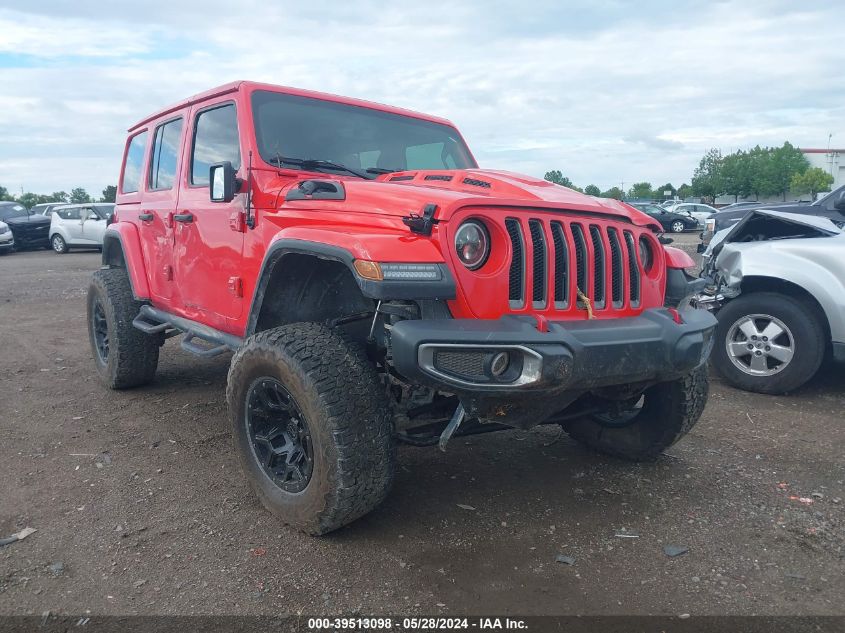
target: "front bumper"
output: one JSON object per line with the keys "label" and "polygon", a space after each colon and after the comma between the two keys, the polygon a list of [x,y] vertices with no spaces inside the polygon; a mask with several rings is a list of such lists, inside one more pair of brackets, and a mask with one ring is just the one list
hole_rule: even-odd
{"label": "front bumper", "polygon": [[[668,309],[645,310],[640,316],[620,319],[548,322],[548,332],[540,332],[534,318],[509,316],[496,320],[406,320],[393,325],[391,343],[395,368],[408,380],[466,396],[494,396],[500,400],[567,393],[581,393],[603,387],[661,382],[676,378],[705,363],[711,350],[716,318],[707,311],[690,309],[680,312],[680,324]],[[509,354],[507,369],[495,377],[493,367],[494,358],[501,353]]]}
{"label": "front bumper", "polygon": [[13,249],[15,245],[14,238],[10,230],[9,232],[0,235],[0,252],[4,252]]}

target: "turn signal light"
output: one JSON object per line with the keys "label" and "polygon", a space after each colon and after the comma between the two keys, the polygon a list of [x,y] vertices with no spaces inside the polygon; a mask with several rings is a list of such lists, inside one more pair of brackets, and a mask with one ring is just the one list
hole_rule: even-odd
{"label": "turn signal light", "polygon": [[354,267],[356,271],[362,278],[377,281],[382,281],[384,278],[383,272],[379,263],[366,260],[354,260]]}

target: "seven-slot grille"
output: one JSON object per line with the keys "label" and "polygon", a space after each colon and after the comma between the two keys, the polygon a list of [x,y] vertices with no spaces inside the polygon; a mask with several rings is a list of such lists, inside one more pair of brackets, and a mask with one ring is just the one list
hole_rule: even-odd
{"label": "seven-slot grille", "polygon": [[[533,218],[521,221],[509,216],[504,223],[513,251],[509,272],[509,301],[512,309],[526,308],[526,293],[530,291],[530,307],[538,309],[547,307],[550,298],[556,310],[570,310],[574,301],[579,309],[586,309],[585,297],[589,299],[592,309],[622,309],[626,304],[636,308],[640,302],[642,273],[637,258],[638,239],[632,231],[588,222],[549,221]],[[575,290],[571,289],[574,274]]]}

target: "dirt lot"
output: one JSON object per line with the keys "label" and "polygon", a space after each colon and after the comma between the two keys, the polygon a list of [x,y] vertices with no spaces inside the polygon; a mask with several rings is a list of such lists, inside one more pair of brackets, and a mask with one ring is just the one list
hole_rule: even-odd
{"label": "dirt lot", "polygon": [[[234,458],[225,416],[224,389],[229,357],[207,361],[188,356],[171,339],[163,352],[157,381],[149,388],[109,393],[94,380],[85,326],[84,299],[89,275],[99,264],[98,254],[35,252],[0,257],[0,538],[30,525],[39,531],[26,539],[0,549],[0,613],[189,614],[366,613],[635,614],[842,614],[844,589],[845,467],[845,367],[827,367],[808,387],[791,397],[767,397],[735,391],[714,379],[709,405],[694,431],[653,465],[634,465],[593,455],[551,428],[459,439],[443,454],[434,449],[400,448],[398,477],[390,500],[370,515],[330,537],[315,539],[281,528],[251,494]],[[686,554],[671,558],[663,552],[667,544],[690,548]],[[557,554],[574,557],[574,566],[555,562]]]}

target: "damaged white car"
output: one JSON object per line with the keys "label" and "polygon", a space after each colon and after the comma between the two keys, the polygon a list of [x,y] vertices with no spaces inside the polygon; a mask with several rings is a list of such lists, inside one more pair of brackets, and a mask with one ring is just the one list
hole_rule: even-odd
{"label": "damaged white car", "polygon": [[803,385],[816,373],[827,353],[840,362],[845,359],[845,216],[831,218],[788,213],[771,210],[755,210],[733,227],[717,234],[708,249],[702,274],[708,281],[706,289],[694,299],[698,305],[714,311],[719,322],[711,360],[716,370],[733,386],[750,391],[773,394],[791,391]]}

